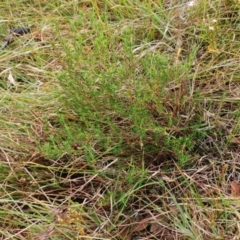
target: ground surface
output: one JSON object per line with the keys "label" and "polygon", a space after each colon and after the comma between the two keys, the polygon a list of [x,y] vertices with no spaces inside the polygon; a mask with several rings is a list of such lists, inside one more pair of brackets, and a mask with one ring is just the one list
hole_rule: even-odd
{"label": "ground surface", "polygon": [[5,0],[0,3],[0,36],[3,42],[10,29],[17,27],[29,27],[31,32],[17,38],[0,52],[0,186],[0,239],[52,239],[193,239],[240,239],[240,109],[240,40],[240,3],[234,0],[198,1],[133,1],[123,0],[47,1]]}

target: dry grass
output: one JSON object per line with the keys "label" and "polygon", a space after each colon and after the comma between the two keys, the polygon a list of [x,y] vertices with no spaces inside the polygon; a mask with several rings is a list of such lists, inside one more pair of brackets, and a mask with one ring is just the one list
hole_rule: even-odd
{"label": "dry grass", "polygon": [[1,172],[0,197],[0,233],[1,239],[33,239],[37,240],[58,239],[193,239],[240,239],[240,233],[240,169],[239,102],[240,98],[239,63],[239,4],[235,1],[218,0],[211,3],[206,1],[194,1],[182,3],[178,1],[165,1],[161,4],[156,1],[50,1],[18,1],[7,0],[0,4],[1,21],[0,32],[3,41],[7,34],[7,29],[19,26],[31,27],[31,33],[20,37],[0,52],[0,122],[0,168]]}

